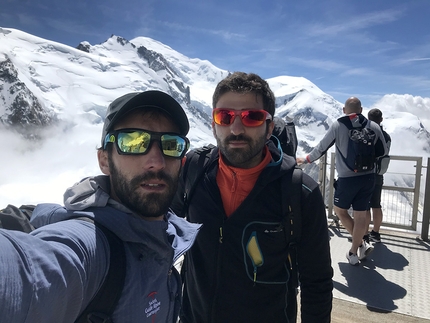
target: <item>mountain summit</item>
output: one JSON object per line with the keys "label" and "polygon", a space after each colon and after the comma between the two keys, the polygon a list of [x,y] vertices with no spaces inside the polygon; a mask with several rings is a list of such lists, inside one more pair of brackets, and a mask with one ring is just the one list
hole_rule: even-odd
{"label": "mountain summit", "polygon": [[[99,172],[95,164],[95,149],[99,143],[102,125],[108,104],[125,93],[155,89],[169,93],[182,105],[190,121],[190,140],[193,148],[215,142],[211,129],[211,103],[213,90],[218,82],[228,75],[229,71],[218,68],[206,60],[190,58],[155,40],[145,37],[139,37],[129,40],[113,35],[101,44],[92,45],[84,40],[75,48],[34,36],[15,29],[0,28],[0,132],[7,143],[4,147],[6,160],[2,162],[0,193],[6,200],[0,200],[0,205],[20,201],[24,203],[49,199],[40,197],[55,188],[55,201],[59,202],[64,187],[70,186],[83,175],[92,175]],[[297,155],[305,154],[317,144],[333,121],[342,115],[343,104],[324,92],[304,77],[280,76],[267,80],[276,96],[277,115],[292,118],[296,124],[300,147]],[[406,95],[387,95],[373,107],[379,107],[384,113],[384,127],[393,139],[392,154],[421,156],[430,155],[430,98],[413,97]],[[26,183],[24,189],[19,187],[20,179]],[[64,178],[74,178],[70,183]],[[342,103],[348,98],[341,98]],[[19,169],[18,173],[10,170]]]}

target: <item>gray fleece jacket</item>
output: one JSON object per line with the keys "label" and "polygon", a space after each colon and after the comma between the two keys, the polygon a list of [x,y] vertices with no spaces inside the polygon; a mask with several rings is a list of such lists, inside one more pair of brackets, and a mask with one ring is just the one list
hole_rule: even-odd
{"label": "gray fleece jacket", "polygon": [[[339,177],[349,177],[367,175],[375,172],[375,170],[357,173],[351,170],[346,164],[344,158],[346,158],[348,150],[349,136],[348,134],[349,130],[338,118],[331,126],[324,137],[310,153],[306,158],[307,162],[309,163],[313,162],[323,156],[331,146],[336,145],[336,168]],[[356,126],[367,124],[364,126],[371,129],[376,133],[375,142],[376,157],[388,154],[388,148],[381,130],[380,126],[376,123],[366,119],[362,114],[356,114],[354,113],[341,118],[349,118],[352,124]]]}
{"label": "gray fleece jacket", "polygon": [[189,249],[194,241],[200,225],[192,224],[168,211],[164,221],[147,221],[137,216],[125,207],[111,199],[108,194],[109,178],[104,175],[85,179],[65,192],[65,207],[54,204],[39,204],[34,211],[31,222],[37,229],[30,234],[0,229],[0,304],[1,322],[46,322],[73,322],[87,305],[100,287],[108,270],[109,262],[109,245],[105,236],[93,223],[71,217],[89,217],[111,230],[124,241],[127,263],[124,289],[113,316],[113,322],[176,322],[181,300],[181,283],[179,275],[172,264]]}

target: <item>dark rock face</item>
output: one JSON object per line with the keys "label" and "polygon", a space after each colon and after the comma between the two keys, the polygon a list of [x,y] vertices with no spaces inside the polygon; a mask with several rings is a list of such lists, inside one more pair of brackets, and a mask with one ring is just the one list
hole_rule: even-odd
{"label": "dark rock face", "polygon": [[163,71],[165,72],[164,80],[169,86],[171,90],[171,94],[178,102],[186,104],[189,107],[191,107],[190,92],[189,86],[186,86],[182,80],[182,77],[178,71],[177,72],[173,66],[167,61],[163,55],[157,52],[150,50],[143,46],[140,46],[137,50],[139,57],[147,61],[149,67],[156,72]]}
{"label": "dark rock face", "polygon": [[18,73],[13,64],[9,58],[8,58],[4,61],[0,62],[0,80],[1,80],[5,83],[12,83],[16,81]]}
{"label": "dark rock face", "polygon": [[90,49],[91,45],[88,43],[81,43],[75,48],[84,52],[90,53]]}
{"label": "dark rock face", "polygon": [[10,127],[26,135],[39,127],[44,127],[49,125],[55,120],[55,116],[47,110],[45,110],[37,98],[22,81],[18,78],[18,72],[10,59],[7,57],[5,61],[0,62],[0,102],[4,109],[0,115],[0,123],[6,127]]}

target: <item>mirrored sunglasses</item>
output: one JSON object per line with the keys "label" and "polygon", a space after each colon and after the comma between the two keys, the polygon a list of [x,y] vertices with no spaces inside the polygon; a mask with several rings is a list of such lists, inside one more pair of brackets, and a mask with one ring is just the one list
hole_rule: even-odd
{"label": "mirrored sunglasses", "polygon": [[255,127],[260,126],[267,120],[271,120],[272,118],[270,114],[265,110],[234,110],[223,108],[215,108],[213,111],[213,119],[216,124],[222,126],[226,126],[231,125],[234,121],[236,116],[240,116],[242,122],[244,126],[251,127]]}
{"label": "mirrored sunglasses", "polygon": [[106,149],[108,143],[115,143],[118,154],[125,155],[144,155],[149,151],[153,142],[157,141],[162,152],[166,156],[176,158],[183,158],[189,148],[190,144],[189,140],[184,136],[173,133],[152,132],[147,130],[131,128],[127,128],[125,129],[119,129],[108,133],[105,138],[104,143],[104,149]]}

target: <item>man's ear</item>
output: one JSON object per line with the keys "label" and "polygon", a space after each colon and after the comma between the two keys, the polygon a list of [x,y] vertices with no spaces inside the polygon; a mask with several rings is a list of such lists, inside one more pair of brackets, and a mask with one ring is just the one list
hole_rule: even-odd
{"label": "man's ear", "polygon": [[266,139],[269,140],[272,135],[275,125],[274,121],[272,120],[269,124],[268,126],[267,137]]}
{"label": "man's ear", "polygon": [[99,167],[103,174],[108,175],[110,175],[110,171],[108,158],[108,151],[106,150],[99,149],[97,152]]}

